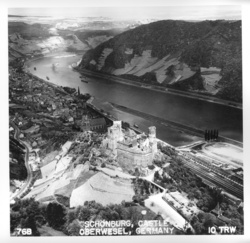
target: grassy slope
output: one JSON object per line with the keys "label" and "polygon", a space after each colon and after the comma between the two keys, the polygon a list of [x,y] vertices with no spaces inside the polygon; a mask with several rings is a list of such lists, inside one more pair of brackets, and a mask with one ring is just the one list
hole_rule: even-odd
{"label": "grassy slope", "polygon": [[9,22],[8,25],[8,35],[10,35],[14,33],[18,33],[25,39],[40,38],[38,37],[46,38],[50,36],[48,29],[49,29],[50,25],[44,24],[34,24],[30,25],[22,22]]}
{"label": "grassy slope", "polygon": [[[180,56],[180,60],[192,67],[208,67],[215,66],[222,69],[222,78],[220,82],[222,89],[218,95],[222,98],[234,100],[240,102],[242,98],[241,90],[242,84],[242,79],[241,75],[242,69],[241,60],[241,21],[232,22],[220,21],[186,22],[182,21],[164,20],[140,26],[134,29],[125,32],[116,36],[108,41],[101,44],[94,49],[87,52],[83,57],[81,67],[89,69],[96,69],[89,62],[94,59],[97,62],[104,48],[112,48],[114,51],[106,58],[104,70],[123,68],[126,62],[129,62],[136,54],[141,55],[144,50],[152,50],[152,56],[160,59],[168,54]],[[134,54],[125,54],[126,48],[133,48]]]}

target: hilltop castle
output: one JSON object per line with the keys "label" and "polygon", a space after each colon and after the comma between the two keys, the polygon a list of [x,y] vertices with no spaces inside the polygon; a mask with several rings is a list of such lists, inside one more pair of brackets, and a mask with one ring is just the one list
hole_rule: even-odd
{"label": "hilltop castle", "polygon": [[152,164],[154,156],[157,152],[156,128],[153,126],[149,127],[149,135],[141,134],[136,134],[132,129],[123,130],[121,121],[114,121],[112,126],[108,128],[107,147],[112,150],[112,152],[116,155],[118,163],[123,167],[130,168],[144,168]]}

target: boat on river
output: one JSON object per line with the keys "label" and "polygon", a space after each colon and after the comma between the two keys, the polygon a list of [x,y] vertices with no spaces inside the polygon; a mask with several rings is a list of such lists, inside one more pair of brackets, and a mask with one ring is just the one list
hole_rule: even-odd
{"label": "boat on river", "polygon": [[45,79],[50,80],[48,76],[45,77],[47,78]]}
{"label": "boat on river", "polygon": [[80,76],[81,80],[81,82],[83,82],[88,83],[87,78],[83,76]]}

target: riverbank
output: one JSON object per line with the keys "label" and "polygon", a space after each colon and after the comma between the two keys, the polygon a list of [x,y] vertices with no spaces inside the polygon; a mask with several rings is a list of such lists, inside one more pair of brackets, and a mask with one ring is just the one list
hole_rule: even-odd
{"label": "riverbank", "polygon": [[43,82],[49,85],[50,86],[51,86],[56,89],[60,92],[66,95],[69,95],[69,93],[67,93],[67,92],[63,90],[62,86],[60,86],[45,80],[40,78],[33,74],[28,71],[25,71],[26,74],[32,78],[34,78],[40,81],[41,82]]}
{"label": "riverbank", "polygon": [[[71,68],[72,63],[78,61],[79,56],[72,58],[61,58],[60,60],[52,58],[41,58],[41,60],[30,63],[28,70],[34,75],[46,80],[46,75],[50,78],[49,82],[61,86],[66,86],[78,89],[83,93],[88,93],[95,97],[93,104],[103,111],[104,110],[108,115],[112,115],[117,119],[125,121],[131,124],[138,124],[140,129],[147,133],[147,127],[155,123],[138,116],[116,109],[109,104],[114,103],[161,118],[173,121],[196,128],[205,129],[219,129],[221,135],[234,139],[238,141],[242,141],[241,129],[242,123],[239,122],[242,115],[242,110],[220,105],[218,104],[197,99],[192,99],[169,93],[156,91],[152,90],[148,87],[141,87],[137,84],[129,85],[125,83],[114,82],[110,79],[96,78],[93,77],[88,79],[88,83],[81,82],[78,72]],[[159,133],[160,139],[176,146],[184,145],[199,140],[200,137],[194,136],[179,129],[173,129],[169,126],[158,123],[157,130]],[[51,68],[52,64],[59,61],[61,66],[55,71]],[[226,126],[227,121],[231,122]],[[38,70],[33,70],[35,66]],[[62,54],[58,54],[60,57]]]}
{"label": "riverbank", "polygon": [[[69,52],[66,51],[62,52],[58,51],[60,52],[54,51],[56,52],[51,52],[47,54],[33,55],[35,56],[29,57],[25,56],[24,65],[23,63],[23,67],[27,72],[30,63],[31,63],[40,59],[52,57],[60,58],[76,56],[80,54],[81,55],[82,55],[86,52],[85,51],[81,51]],[[75,63],[76,65],[78,64],[76,63]],[[79,62],[81,59],[78,61]],[[73,66],[71,67],[74,68]],[[72,66],[73,64],[74,64],[73,62]]]}
{"label": "riverbank", "polygon": [[[92,103],[94,99],[95,98],[91,96],[89,100],[87,102],[87,106],[97,112],[106,119],[112,122],[118,119],[107,112],[103,110],[99,107]],[[59,86],[59,85],[43,79],[38,77],[34,74],[30,73],[29,70],[25,70],[25,73],[30,76],[30,77],[45,83],[61,92],[66,95],[70,95],[63,90],[62,86]],[[146,132],[138,128],[131,126],[131,129],[135,131],[138,134],[144,133]],[[163,140],[159,139],[159,141],[170,146],[173,146]],[[177,130],[176,132],[178,132]]]}
{"label": "riverbank", "polygon": [[[93,109],[97,112],[102,116],[106,118],[107,119],[112,122],[118,119],[114,116],[113,116],[107,112],[103,110],[91,102],[94,100],[94,97],[89,97],[91,98],[87,101],[87,105],[88,107]],[[40,78],[26,69],[25,71],[27,75],[31,76],[30,77],[45,83],[54,88],[66,95],[70,95],[64,91],[62,87],[57,84],[53,83],[50,81],[45,80],[42,78]],[[131,126],[131,129],[135,131],[138,134],[144,133],[146,132],[138,128]],[[166,143],[166,141],[164,140],[158,140],[162,142],[162,143]],[[131,124],[133,124],[132,122]],[[176,132],[178,132],[177,130]]]}
{"label": "riverbank", "polygon": [[198,100],[202,100],[208,102],[214,103],[222,105],[239,109],[242,109],[242,104],[240,103],[235,102],[221,99],[214,97],[213,97],[206,95],[198,94],[191,91],[188,92],[169,88],[154,85],[150,84],[143,84],[139,82],[123,78],[116,76],[114,76],[107,74],[96,72],[84,69],[74,68],[76,71],[89,77],[95,77],[100,78],[119,83],[138,87],[145,89],[153,90],[159,92],[163,93],[176,95],[194,99]]}

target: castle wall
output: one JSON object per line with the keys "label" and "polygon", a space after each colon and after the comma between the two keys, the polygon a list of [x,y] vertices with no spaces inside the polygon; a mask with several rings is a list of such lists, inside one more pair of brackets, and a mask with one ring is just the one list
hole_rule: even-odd
{"label": "castle wall", "polygon": [[129,168],[133,170],[134,172],[134,168],[137,167],[142,167],[144,168],[148,166],[148,165],[152,165],[153,159],[153,153],[151,152],[137,152],[127,149],[123,149],[119,147],[117,149],[117,159],[120,166],[127,169]]}
{"label": "castle wall", "polygon": [[143,150],[138,149],[137,144],[137,139],[134,143],[130,141],[125,141],[123,131],[122,133],[121,121],[114,121],[113,126],[108,128],[108,148],[110,148],[117,157],[118,162],[121,167],[128,171],[130,170],[134,171],[135,167],[141,168],[145,168],[149,165],[152,165],[153,159],[155,154],[157,152],[156,128],[153,126],[149,127],[149,135],[147,139],[138,140],[141,149],[145,149]]}

